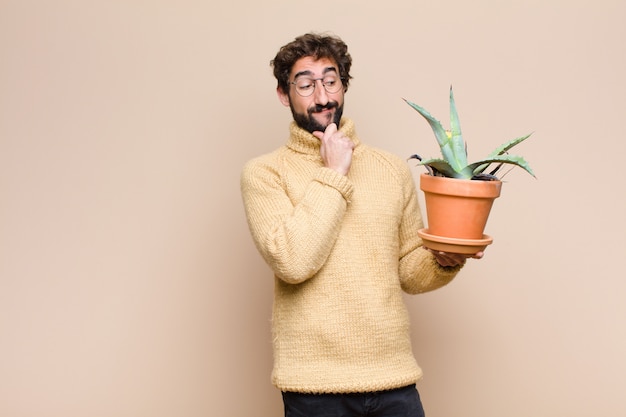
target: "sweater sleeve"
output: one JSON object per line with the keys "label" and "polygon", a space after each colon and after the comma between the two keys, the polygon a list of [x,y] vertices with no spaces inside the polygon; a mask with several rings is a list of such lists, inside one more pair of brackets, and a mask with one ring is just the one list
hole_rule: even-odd
{"label": "sweater sleeve", "polygon": [[339,234],[342,220],[346,211],[353,188],[348,178],[328,168],[319,167],[306,187],[303,197],[297,201],[293,201],[286,188],[283,177],[276,166],[265,163],[261,160],[253,160],[245,165],[241,177],[241,190],[248,223],[254,242],[262,256],[278,277],[288,283],[300,283],[314,276],[325,263]]}
{"label": "sweater sleeve", "polygon": [[463,266],[451,267],[441,267],[431,252],[423,247],[422,239],[417,235],[417,231],[423,227],[423,223],[419,206],[415,184],[407,168],[403,173],[405,204],[399,231],[400,241],[400,259],[399,272],[401,284],[404,291],[411,294],[423,293],[437,289],[449,283],[457,274]]}

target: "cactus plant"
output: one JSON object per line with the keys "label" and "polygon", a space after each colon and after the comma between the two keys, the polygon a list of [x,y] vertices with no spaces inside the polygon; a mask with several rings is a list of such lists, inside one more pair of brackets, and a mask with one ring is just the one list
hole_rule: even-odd
{"label": "cactus plant", "polygon": [[[523,157],[507,154],[509,150],[529,137],[532,133],[512,140],[503,144],[497,148],[484,159],[468,164],[467,151],[467,146],[463,139],[452,88],[450,86],[450,130],[445,130],[439,121],[423,108],[416,104],[405,99],[404,100],[427,120],[435,135],[441,150],[442,158],[436,158],[424,160],[417,154],[411,156],[410,159],[419,159],[419,164],[426,167],[430,175],[464,179],[487,180],[500,180],[496,175],[504,164],[511,164],[522,168],[535,178],[535,174]],[[489,172],[485,172],[493,164],[497,165]]]}

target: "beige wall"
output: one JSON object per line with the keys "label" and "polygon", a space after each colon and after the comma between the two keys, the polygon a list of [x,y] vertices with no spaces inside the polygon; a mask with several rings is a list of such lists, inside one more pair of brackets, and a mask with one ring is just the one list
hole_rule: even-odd
{"label": "beige wall", "polygon": [[538,174],[538,181],[518,170],[510,173],[487,229],[495,239],[484,260],[471,262],[454,283],[435,293],[407,298],[412,315],[416,355],[426,374],[419,386],[429,417],[622,416],[626,414],[622,395],[626,386],[625,211],[623,178],[626,58],[624,46],[626,5],[622,1],[388,1],[378,5],[355,0],[318,4],[283,1],[256,2],[156,1],[2,0],[0,12],[0,415],[8,417],[193,416],[269,417],[282,415],[280,395],[268,382],[271,363],[269,324],[273,280],[248,236],[238,189],[239,172],[245,160],[281,145],[286,137],[289,112],[278,103],[268,63],[279,46],[306,30],[333,31],[348,41],[354,60],[354,80],[346,99],[346,114],[356,120],[361,140],[406,156],[416,152],[434,156],[438,153],[427,124],[400,99],[406,96],[445,120],[448,88],[453,84],[471,156],[478,157],[505,140],[534,130],[533,138],[519,147]]}

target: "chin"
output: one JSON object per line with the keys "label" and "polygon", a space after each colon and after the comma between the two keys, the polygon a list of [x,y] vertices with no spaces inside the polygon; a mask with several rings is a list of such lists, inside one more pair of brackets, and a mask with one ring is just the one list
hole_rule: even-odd
{"label": "chin", "polygon": [[321,125],[325,127],[327,127],[332,123],[334,122],[334,114],[330,114],[323,116],[321,119],[317,118],[316,119],[317,122]]}

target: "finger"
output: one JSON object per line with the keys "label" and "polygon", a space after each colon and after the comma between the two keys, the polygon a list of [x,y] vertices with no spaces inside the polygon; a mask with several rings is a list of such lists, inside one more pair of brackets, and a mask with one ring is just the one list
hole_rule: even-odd
{"label": "finger", "polygon": [[333,134],[338,130],[337,125],[334,123],[330,123],[332,124],[328,125],[324,132],[319,131],[315,131],[311,133],[317,138],[321,140],[325,137],[328,137]]}
{"label": "finger", "polygon": [[336,124],[334,123],[330,123],[325,130],[324,134],[325,136],[329,136],[337,132],[338,128]]}

